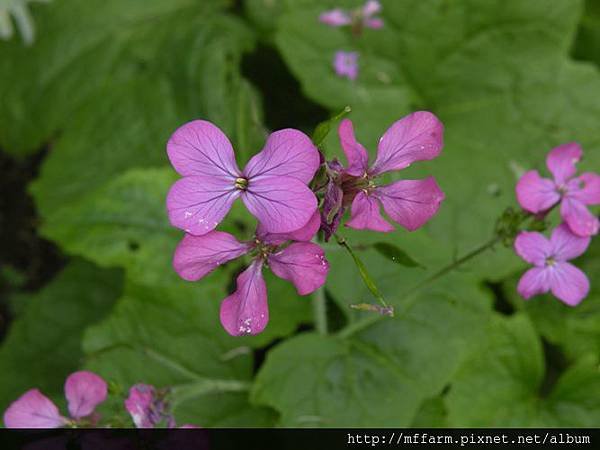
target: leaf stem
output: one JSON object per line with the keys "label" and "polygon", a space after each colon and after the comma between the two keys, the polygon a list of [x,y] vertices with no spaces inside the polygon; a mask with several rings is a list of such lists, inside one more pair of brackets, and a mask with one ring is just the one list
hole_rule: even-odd
{"label": "leaf stem", "polygon": [[251,383],[247,381],[239,380],[204,379],[200,379],[191,383],[174,386],[172,389],[173,401],[173,407],[189,399],[210,394],[245,392],[249,391],[251,387]]}
{"label": "leaf stem", "polygon": [[348,243],[344,237],[334,234],[335,237],[338,244],[346,249],[352,258],[358,269],[362,279],[364,283],[373,295],[381,304],[384,308],[388,309],[389,307],[382,294],[379,290],[370,274],[362,260],[356,254],[352,248]]}
{"label": "leaf stem", "polygon": [[417,291],[427,286],[452,271],[459,267],[466,262],[486,251],[502,240],[502,236],[494,236],[494,237],[456,260],[450,264],[443,267],[433,274],[420,282],[405,293],[407,295]]}

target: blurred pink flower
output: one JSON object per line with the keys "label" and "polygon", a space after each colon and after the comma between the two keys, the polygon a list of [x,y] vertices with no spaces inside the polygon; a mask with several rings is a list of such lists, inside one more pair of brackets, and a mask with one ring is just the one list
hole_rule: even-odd
{"label": "blurred pink flower", "polygon": [[358,52],[351,52],[339,51],[335,53],[333,63],[334,69],[337,75],[341,77],[345,77],[352,80],[356,79],[358,75]]}
{"label": "blurred pink flower", "polygon": [[64,426],[73,421],[78,421],[83,418],[91,416],[97,406],[107,398],[107,384],[102,378],[92,372],[84,371],[80,371],[70,374],[65,383],[65,394],[68,404],[68,408],[71,419],[61,416],[56,405],[36,388],[28,391],[10,405],[4,414],[4,423],[7,428],[56,428]]}
{"label": "blurred pink flower", "polygon": [[534,266],[521,277],[517,289],[520,295],[527,299],[551,291],[553,295],[569,306],[577,306],[589,292],[589,282],[585,274],[579,269],[568,262],[584,253],[590,243],[591,237],[581,237],[573,233],[567,225],[563,223],[553,231],[550,240],[540,233],[536,232],[521,232],[517,237],[514,245],[516,253],[527,262]]}
{"label": "blurred pink flower", "polygon": [[363,27],[375,29],[383,28],[383,19],[374,16],[382,10],[380,2],[376,0],[369,0],[360,8],[350,11],[338,8],[324,12],[319,17],[320,22],[333,27],[338,27],[351,25],[355,28],[361,30]]}
{"label": "blurred pink flower", "polygon": [[560,213],[563,220],[569,227],[573,233],[583,237],[597,234],[600,227],[600,223],[597,217],[590,212],[586,205],[600,205],[600,175],[588,171],[575,178],[576,166],[582,156],[582,150],[578,143],[567,143],[555,148],[548,154],[546,162],[549,170],[553,174],[553,179],[542,178],[536,169],[526,172],[519,180],[516,187],[516,195],[519,203],[523,209],[535,214],[544,213],[560,202]]}
{"label": "blurred pink flower", "polygon": [[278,233],[292,232],[304,226],[317,209],[317,199],[307,185],[313,177],[320,164],[319,153],[308,136],[298,130],[290,129],[279,130],[270,135],[262,151],[250,159],[243,172],[238,168],[231,143],[219,128],[207,121],[195,120],[182,126],[174,132],[167,144],[167,152],[172,165],[183,178],[174,183],[167,196],[167,208],[171,224],[193,235],[203,235],[213,230],[225,216],[236,199],[240,197],[248,209],[269,232]]}
{"label": "blurred pink flower", "polygon": [[436,214],[445,196],[433,177],[420,180],[400,180],[387,185],[380,185],[376,179],[385,172],[401,170],[410,166],[413,162],[434,159],[439,155],[443,146],[443,125],[432,112],[420,111],[411,114],[395,122],[383,135],[379,140],[376,159],[370,167],[367,150],[355,138],[352,122],[348,119],[342,120],[338,130],[342,148],[348,161],[348,166],[343,172],[342,188],[344,195],[344,205],[351,203],[351,219],[345,225],[357,229],[367,229],[383,232],[395,230],[381,215],[380,205],[391,218],[409,231],[417,230]]}
{"label": "blurred pink flower", "polygon": [[253,259],[249,267],[238,276],[236,291],[225,299],[221,303],[220,317],[222,325],[229,334],[236,336],[248,334],[257,334],[263,331],[269,320],[266,285],[262,275],[262,267],[267,264],[272,272],[279,277],[293,283],[299,295],[306,295],[313,292],[324,284],[329,267],[323,251],[318,245],[308,242],[318,230],[320,223],[320,217],[317,211],[305,227],[290,235],[280,234],[270,234],[258,228],[255,240],[248,242],[240,242],[233,236],[225,232],[213,231],[202,236],[186,235],[176,249],[173,264],[176,271],[181,277],[189,281],[196,281],[210,273],[220,265],[247,253],[252,253]]}
{"label": "blurred pink flower", "polygon": [[[164,390],[157,390],[154,386],[140,383],[132,386],[129,391],[129,397],[124,401],[125,408],[131,416],[136,428],[154,428],[162,423],[166,424],[168,428],[177,428],[175,421],[169,410],[169,404],[166,398],[168,392]],[[196,425],[186,424],[178,428],[200,428]]]}

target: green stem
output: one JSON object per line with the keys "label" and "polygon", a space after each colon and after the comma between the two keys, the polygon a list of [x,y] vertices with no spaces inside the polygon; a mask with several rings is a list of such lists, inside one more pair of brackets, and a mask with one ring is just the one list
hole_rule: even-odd
{"label": "green stem", "polygon": [[200,379],[191,383],[175,386],[172,389],[173,402],[173,407],[189,399],[209,394],[217,394],[229,392],[245,392],[249,391],[251,387],[251,383],[247,381],[234,380],[204,379]]}
{"label": "green stem", "polygon": [[[428,286],[450,272],[454,270],[466,262],[491,248],[501,240],[502,236],[494,236],[493,238],[446,266],[445,266],[410,289],[402,297],[409,300],[412,297],[417,298],[415,295],[418,291]],[[370,315],[347,326],[338,333],[338,337],[346,338],[370,326],[383,318],[381,315]],[[398,317],[406,315],[410,310],[414,304],[414,300],[408,302],[406,306]]]}
{"label": "green stem", "polygon": [[442,268],[416,285],[404,294],[407,295],[420,290],[452,271],[459,267],[466,262],[491,248],[503,239],[499,236],[495,236],[485,243],[479,246],[470,252],[457,259],[452,263]]}
{"label": "green stem", "polygon": [[373,295],[381,304],[385,309],[389,308],[389,306],[385,300],[382,293],[379,290],[368,271],[365,265],[352,248],[348,243],[346,239],[334,233],[334,235],[338,244],[346,249],[352,258],[359,271],[359,272],[364,283]]}
{"label": "green stem", "polygon": [[315,322],[315,326],[318,333],[322,335],[327,335],[328,331],[327,318],[327,308],[326,303],[325,290],[323,286],[314,292],[313,299],[313,310]]}

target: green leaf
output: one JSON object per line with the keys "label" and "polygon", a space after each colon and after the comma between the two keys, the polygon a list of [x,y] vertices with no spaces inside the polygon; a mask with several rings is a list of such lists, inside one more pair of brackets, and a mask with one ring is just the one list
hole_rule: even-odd
{"label": "green leaf", "polygon": [[36,294],[20,295],[13,299],[18,302],[21,313],[12,323],[7,336],[0,347],[0,365],[6,369],[0,372],[0,410],[4,410],[9,404],[28,389],[37,388],[61,402],[64,398],[63,389],[65,378],[80,367],[82,350],[80,346],[84,328],[100,320],[109,312],[122,289],[122,276],[120,271],[102,269],[82,260],[74,260],[47,286]]}
{"label": "green leaf", "polygon": [[311,334],[304,334],[289,340],[271,351],[255,382],[252,397],[254,402],[272,406],[281,413],[280,426],[332,427],[355,426],[400,426],[409,422],[413,411],[417,408],[420,398],[413,381],[404,375],[401,369],[387,362],[385,355],[374,354],[370,349],[362,349],[344,341]]}
{"label": "green leaf", "polygon": [[596,65],[600,65],[600,3],[596,0],[586,0],[584,14],[578,28],[577,38],[573,50],[573,56],[578,59],[594,62]]}
{"label": "green leaf", "polygon": [[[202,51],[215,43],[215,26],[224,31],[217,40],[223,43],[236,42],[236,52],[252,44],[251,35],[238,25],[234,27],[213,14],[223,2],[216,0],[199,2],[192,0],[176,0],[166,3],[160,0],[149,0],[140,5],[139,0],[93,0],[82,2],[75,0],[65,0],[35,9],[35,19],[40,37],[32,47],[26,49],[16,41],[0,43],[0,95],[4,98],[0,111],[0,144],[5,150],[18,154],[34,151],[68,125],[80,107],[95,102],[101,92],[110,93],[113,84],[133,82],[141,75],[158,72],[168,74],[183,89],[191,77],[197,85],[209,80],[216,81],[231,67],[231,63],[212,67],[211,74],[204,70],[216,60],[227,61],[232,54],[232,46],[222,46],[209,56]],[[212,82],[213,98],[223,93],[219,85]],[[198,101],[198,96],[186,96],[186,103],[191,104]],[[197,76],[203,72],[204,80]],[[184,52],[187,58],[180,59]]]}
{"label": "green leaf", "polygon": [[[343,247],[347,250],[355,265],[365,286],[367,287],[375,299],[379,301],[385,309],[388,307],[383,295],[380,291],[378,287],[363,261],[352,248],[345,238],[340,237],[336,235],[336,239],[339,245]],[[393,315],[393,309],[390,314]]]}
{"label": "green leaf", "polygon": [[342,333],[337,337],[305,334],[287,340],[271,350],[256,379],[252,394],[253,403],[274,407],[280,414],[280,426],[322,426],[326,427],[361,426],[410,426],[424,401],[440,393],[482,338],[489,312],[489,300],[477,289],[457,294],[443,286],[420,295],[411,310],[398,314],[393,318],[354,313],[359,317],[355,324],[366,323],[350,332]]}
{"label": "green leaf", "polygon": [[[247,341],[230,337],[222,328],[218,319],[219,299],[224,298],[227,272],[222,270],[199,283],[165,287],[147,286],[129,282],[113,313],[100,324],[89,329],[83,341],[87,367],[126,390],[133,384],[142,382],[173,389],[175,396],[175,414],[178,424],[191,423],[203,426],[235,426],[265,425],[273,415],[263,408],[251,408],[247,401],[247,392],[252,373],[252,354]],[[221,399],[217,407],[213,403],[215,398]]]}
{"label": "green leaf", "polygon": [[419,267],[424,268],[421,264],[416,261],[404,251],[397,246],[386,242],[377,242],[373,244],[373,248],[377,250],[378,252],[389,260],[406,267]]}
{"label": "green leaf", "polygon": [[313,133],[312,138],[313,143],[318,147],[321,147],[325,139],[330,132],[333,127],[336,126],[339,121],[348,115],[351,111],[350,106],[346,106],[343,110],[329,119],[318,124]]}
{"label": "green leaf", "polygon": [[597,368],[597,356],[580,360],[565,371],[551,387],[548,395],[541,390],[544,379],[544,362],[541,345],[533,327],[525,315],[521,314],[509,318],[497,317],[490,323],[483,349],[467,362],[454,379],[449,393],[446,398],[449,426],[480,427],[484,426],[499,427],[589,427],[600,420],[600,375]]}
{"label": "green leaf", "polygon": [[[319,14],[334,4],[314,0],[288,1],[277,22],[276,43],[292,72],[300,79],[304,92],[314,100],[335,111],[347,104],[351,104],[357,138],[374,154],[378,140],[390,124],[409,112],[420,109],[430,110],[440,117],[445,126],[445,143],[442,156],[432,161],[415,164],[400,174],[384,177],[383,183],[400,177],[411,179],[434,175],[446,195],[440,211],[419,234],[428,233],[440,245],[450,244],[454,253],[463,254],[491,238],[497,218],[507,206],[515,204],[514,188],[518,177],[525,169],[543,168],[545,155],[553,146],[575,140],[580,141],[585,149],[586,161],[580,164],[582,171],[600,166],[600,133],[596,123],[600,110],[600,78],[594,66],[573,63],[568,55],[581,9],[581,1],[559,0],[550,8],[541,0],[522,2],[518,0],[482,2],[471,0],[452,4],[436,0],[382,1],[382,17],[386,25],[381,30],[365,30],[359,39],[354,39],[346,29],[328,27],[318,21]],[[515,270],[519,263],[511,251],[499,247],[497,251],[468,265],[469,269],[486,278],[500,279]],[[332,66],[333,55],[339,49],[359,51],[360,74],[355,82],[336,76]],[[428,253],[437,252],[437,245],[421,250]],[[344,7],[359,6],[359,1],[347,3]],[[333,144],[338,140],[332,135],[326,144]]]}

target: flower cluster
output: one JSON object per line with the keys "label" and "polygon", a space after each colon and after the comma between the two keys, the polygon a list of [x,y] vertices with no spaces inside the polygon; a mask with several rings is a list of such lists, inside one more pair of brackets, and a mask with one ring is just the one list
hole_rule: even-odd
{"label": "flower cluster", "polygon": [[[276,275],[292,282],[301,295],[309,294],[324,284],[329,266],[320,247],[309,242],[319,229],[319,218],[317,212],[317,198],[308,186],[320,164],[320,156],[318,150],[304,133],[293,129],[280,130],[270,135],[262,151],[253,157],[242,172],[237,166],[232,146],[222,131],[209,122],[197,120],[181,126],[172,136],[167,145],[167,152],[173,166],[183,177],[174,184],[167,197],[167,207],[171,223],[187,233],[177,248],[174,257],[174,268],[182,278],[192,281],[199,280],[222,264],[245,254],[251,254],[252,264],[237,278],[237,290],[222,302],[220,316],[223,327],[233,336],[261,333],[268,323],[267,293],[262,273],[263,266],[267,264]],[[238,242],[234,236],[214,229],[226,215],[232,204],[239,197],[259,222],[254,238],[247,242]]]}
{"label": "flower cluster", "polygon": [[[4,414],[4,425],[8,428],[46,428],[111,426],[110,422],[102,425],[102,415],[95,411],[98,406],[107,400],[108,392],[108,387],[106,382],[97,374],[87,371],[77,371],[67,377],[64,388],[68,405],[69,417],[62,416],[57,406],[47,397],[37,389],[30,389],[8,407]],[[173,416],[169,413],[169,404],[167,398],[168,390],[158,390],[151,385],[137,384],[130,389],[128,398],[124,402],[125,409],[130,415],[137,428],[152,428],[164,424],[171,429],[176,426]],[[180,428],[198,428],[193,425],[185,425]]]}
{"label": "flower cluster", "polygon": [[[266,285],[262,275],[263,268],[268,267],[275,275],[292,283],[300,295],[308,295],[324,285],[329,269],[323,249],[311,241],[321,229],[326,240],[336,231],[346,210],[350,207],[351,217],[346,225],[352,228],[387,232],[395,229],[382,217],[380,204],[392,220],[412,231],[424,225],[438,210],[444,195],[432,176],[423,180],[403,180],[382,186],[377,180],[382,173],[404,169],[416,161],[432,159],[439,155],[443,144],[443,126],[435,116],[428,112],[416,112],[394,123],[379,140],[376,160],[369,167],[367,150],[355,139],[352,124],[349,120],[341,121],[339,128],[341,145],[348,160],[348,168],[336,160],[326,161],[308,137],[298,130],[289,129],[277,131],[270,135],[262,151],[253,157],[243,171],[238,168],[231,144],[222,131],[209,122],[198,120],[185,124],[174,132],[167,145],[168,155],[174,167],[183,177],[172,186],[167,198],[167,208],[171,224],[187,232],[177,247],[173,260],[174,269],[185,280],[198,281],[223,264],[243,256],[249,261],[247,268],[238,276],[236,290],[221,302],[220,319],[225,331],[234,336],[261,333],[269,321]],[[231,234],[215,229],[238,196],[259,222],[252,238],[241,241]]]}
{"label": "flower cluster", "polygon": [[[378,0],[368,0],[362,7],[349,11],[338,8],[324,12],[319,17],[319,21],[331,27],[350,27],[352,35],[356,37],[360,36],[364,28],[379,29],[383,27],[384,23],[382,19],[375,16],[383,10]],[[354,81],[358,77],[359,68],[358,61],[359,53],[355,51],[344,51],[340,50],[335,53],[333,61],[333,67],[337,76],[344,77]]]}
{"label": "flower cluster", "polygon": [[549,240],[539,232],[520,232],[515,241],[515,251],[527,262],[535,266],[523,274],[518,285],[518,291],[526,300],[538,294],[550,292],[567,305],[574,306],[580,303],[589,291],[589,282],[585,274],[567,261],[582,255],[589,245],[592,236],[599,232],[599,220],[588,210],[588,205],[600,205],[600,175],[590,172],[576,176],[576,165],[582,157],[582,148],[576,143],[568,143],[553,149],[548,155],[546,162],[553,179],[542,178],[536,170],[526,172],[519,180],[516,187],[517,200],[523,209],[537,218],[544,218],[552,209],[559,207],[562,223],[553,231]]}

